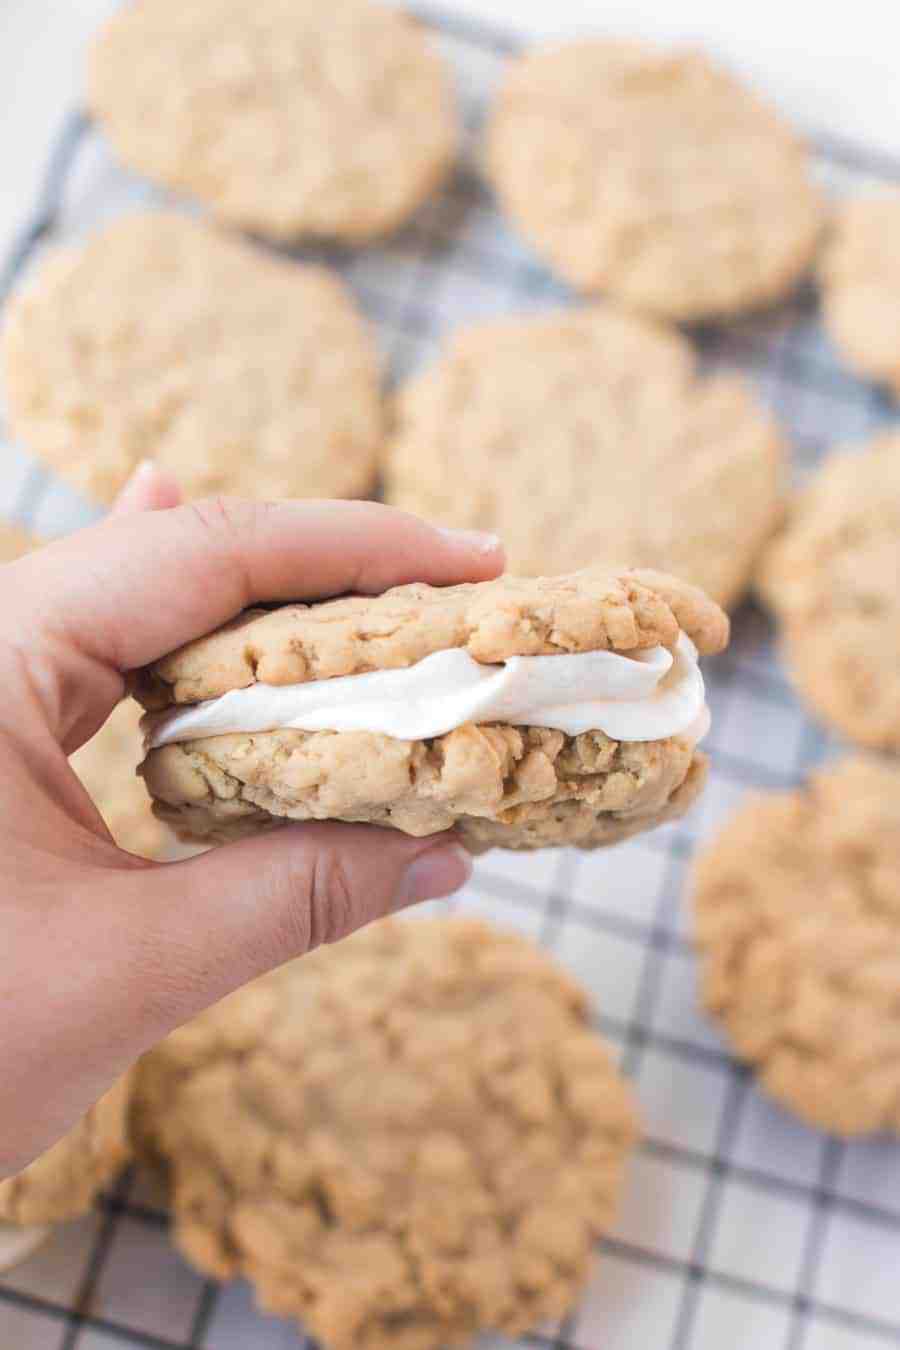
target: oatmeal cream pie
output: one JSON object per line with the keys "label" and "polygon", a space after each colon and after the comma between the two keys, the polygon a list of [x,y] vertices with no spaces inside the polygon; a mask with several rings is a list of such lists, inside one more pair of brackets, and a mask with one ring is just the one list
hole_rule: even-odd
{"label": "oatmeal cream pie", "polygon": [[378,596],[252,611],[141,672],[136,693],[152,714],[145,722],[148,753],[141,769],[160,816],[186,837],[224,841],[288,820],[366,821],[425,836],[455,825],[473,853],[497,846],[519,849],[570,843],[587,847],[608,844],[683,814],[705,781],[705,758],[695,749],[709,722],[698,657],[725,647],[729,621],[698,589],[656,571],[594,569],[554,578],[513,578],[437,589],[421,583],[399,587]]}
{"label": "oatmeal cream pie", "polygon": [[168,1167],[175,1242],[201,1270],[217,1278],[246,1277],[266,1311],[296,1318],[330,1350],[438,1350],[492,1330],[515,1336],[567,1311],[590,1273],[593,1241],[613,1220],[624,1165],[638,1131],[632,1098],[605,1045],[590,1028],[586,996],[555,963],[524,939],[467,919],[418,919],[379,922],[333,947],[323,947],[245,987],[169,1037],[140,1064],[134,1115],[137,1140]]}

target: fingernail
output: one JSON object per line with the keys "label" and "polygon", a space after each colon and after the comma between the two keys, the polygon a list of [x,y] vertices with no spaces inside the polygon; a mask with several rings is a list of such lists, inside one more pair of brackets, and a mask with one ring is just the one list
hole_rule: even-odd
{"label": "fingernail", "polygon": [[447,843],[435,847],[418,856],[404,874],[399,888],[395,907],[399,909],[427,900],[446,897],[464,885],[472,875],[473,866],[471,855],[460,843]]}
{"label": "fingernail", "polygon": [[462,545],[476,552],[487,554],[497,551],[501,546],[500,538],[495,534],[483,531],[438,527],[439,533],[456,545]]}

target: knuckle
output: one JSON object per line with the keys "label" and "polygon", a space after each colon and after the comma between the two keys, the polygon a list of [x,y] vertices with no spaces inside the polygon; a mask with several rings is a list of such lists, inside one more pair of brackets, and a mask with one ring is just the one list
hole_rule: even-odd
{"label": "knuckle", "polygon": [[261,504],[239,498],[218,494],[188,504],[187,509],[204,532],[229,541],[234,541],[244,536],[248,529],[254,528],[261,510]]}
{"label": "knuckle", "polygon": [[361,921],[350,877],[340,852],[331,847],[316,853],[307,872],[305,902],[307,913],[306,923],[309,949],[324,944],[335,942],[348,935]]}

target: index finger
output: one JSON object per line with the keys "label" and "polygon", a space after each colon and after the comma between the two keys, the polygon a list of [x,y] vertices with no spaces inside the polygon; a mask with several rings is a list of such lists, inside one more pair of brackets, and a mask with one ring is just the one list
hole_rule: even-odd
{"label": "index finger", "polygon": [[6,569],[5,619],[12,629],[75,644],[84,654],[123,673],[157,659],[236,616],[243,609],[258,602],[318,599],[348,592],[376,594],[396,584],[417,580],[439,585],[488,579],[502,571],[503,551],[496,537],[467,531],[445,531],[404,512],[374,503],[312,500],[263,503],[234,499],[214,499],[132,517],[111,519],[44,548]]}

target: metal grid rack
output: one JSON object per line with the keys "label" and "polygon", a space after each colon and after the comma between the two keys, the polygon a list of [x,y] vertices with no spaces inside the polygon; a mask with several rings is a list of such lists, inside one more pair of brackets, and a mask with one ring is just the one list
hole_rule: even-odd
{"label": "metal grid rack", "polygon": [[[711,784],[688,820],[597,855],[552,850],[530,857],[488,854],[458,906],[536,937],[566,963],[595,996],[598,1026],[611,1040],[641,1099],[647,1135],[631,1167],[620,1219],[601,1247],[595,1278],[573,1316],[520,1342],[549,1350],[777,1350],[870,1350],[900,1343],[900,1148],[884,1140],[847,1145],[815,1133],[768,1104],[699,1011],[683,894],[691,854],[748,790],[788,787],[836,748],[800,707],[778,662],[766,617],[749,605],[736,618],[733,647],[706,669],[713,715]],[[143,1178],[128,1174],[90,1217],[64,1229],[28,1263],[0,1277],[1,1350],[285,1350],[305,1344],[295,1326],[257,1315],[245,1284],[219,1288],[190,1272],[167,1241],[165,1215]],[[537,263],[498,216],[477,172],[474,146],[490,93],[515,40],[431,9],[424,13],[455,71],[471,146],[454,179],[397,238],[360,253],[299,250],[296,256],[324,258],[343,274],[382,340],[392,382],[430,358],[451,328],[491,314],[547,308],[574,298]],[[811,290],[771,315],[694,333],[705,364],[742,369],[781,419],[801,476],[836,442],[860,441],[892,418],[887,402],[844,370],[823,334]],[[125,208],[161,200],[158,194],[120,168],[80,113],[64,126],[32,219],[2,271],[1,297],[49,240],[72,239]],[[9,446],[0,473],[0,509],[44,536],[90,519],[88,508],[23,452]],[[900,165],[831,142],[817,144],[818,168],[836,193],[900,180]]]}

